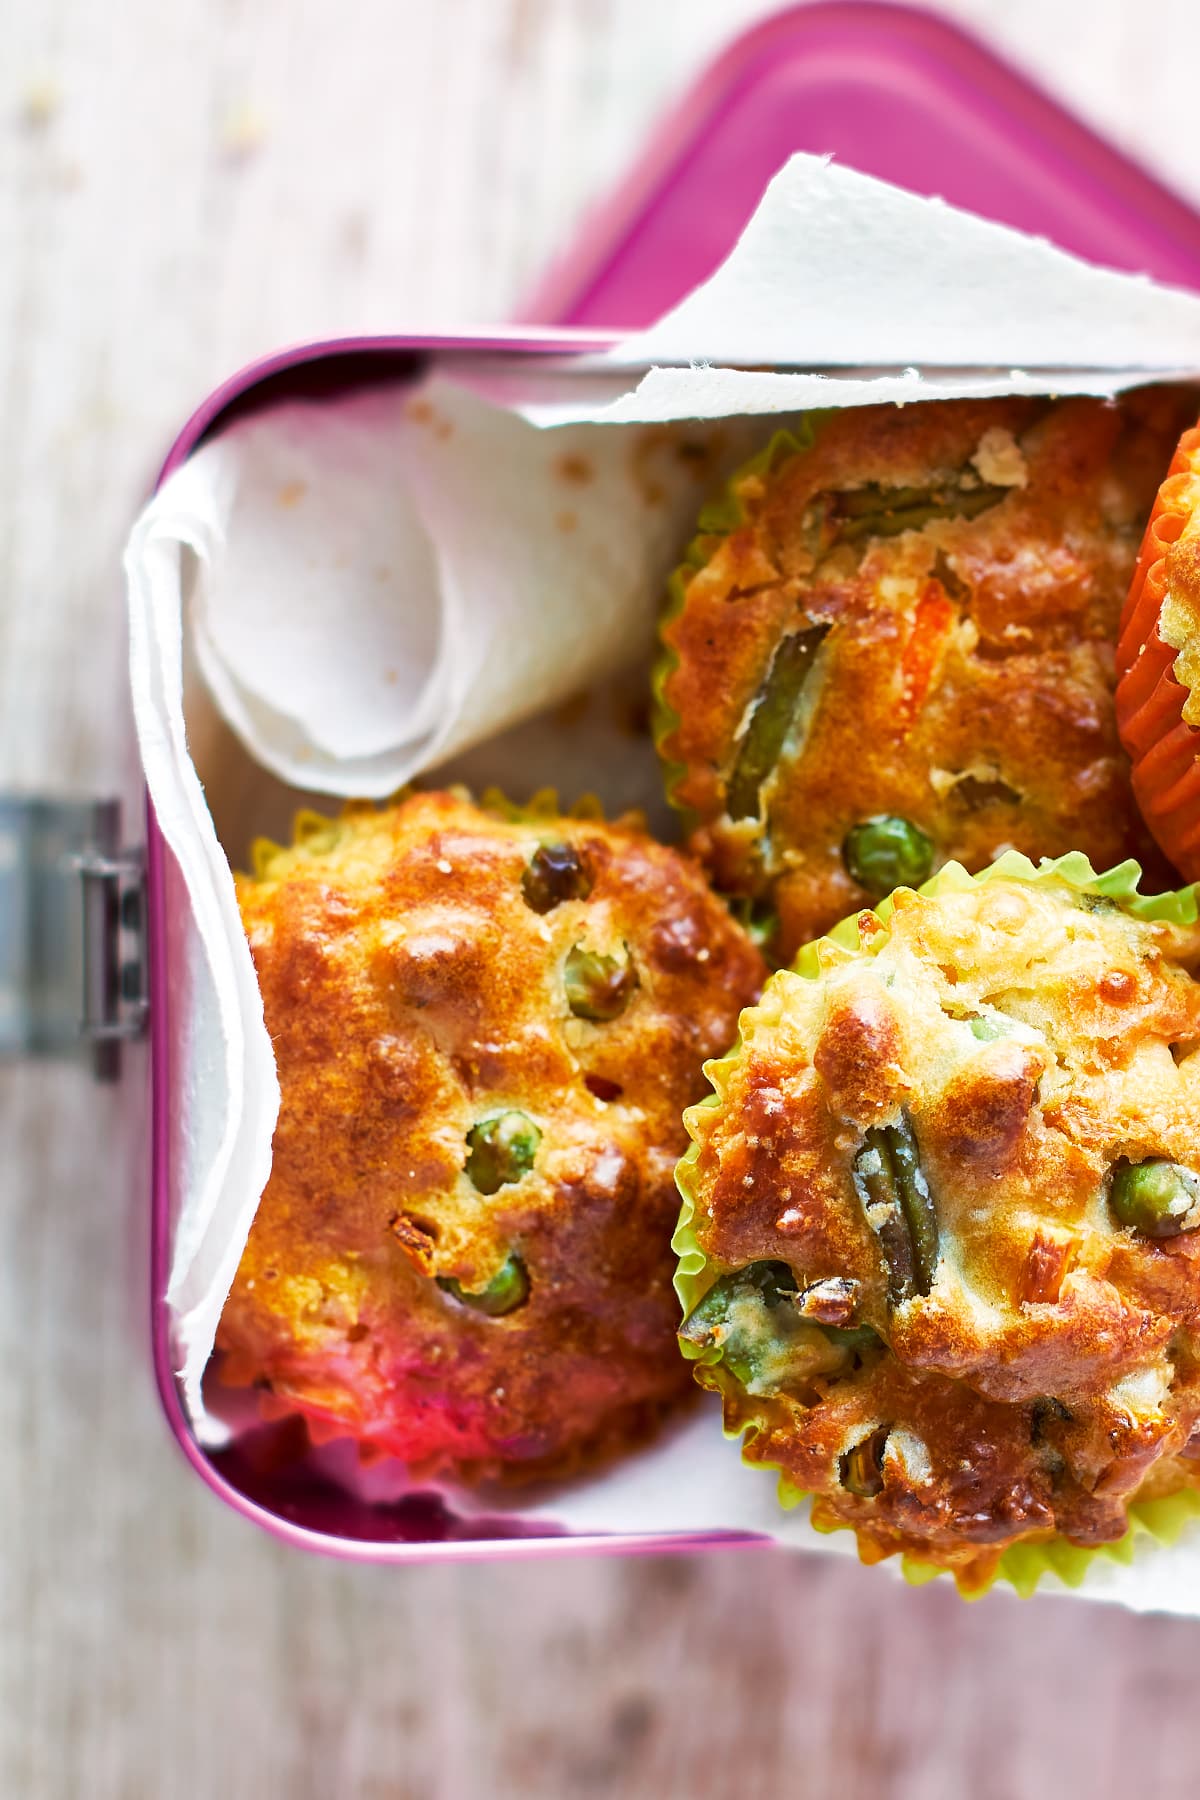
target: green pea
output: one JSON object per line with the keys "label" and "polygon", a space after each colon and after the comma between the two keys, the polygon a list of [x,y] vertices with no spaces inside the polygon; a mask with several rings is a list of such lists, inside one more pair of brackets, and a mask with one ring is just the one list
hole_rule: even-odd
{"label": "green pea", "polygon": [[980,1042],[990,1042],[995,1041],[1004,1035],[1004,1027],[993,1018],[982,1015],[971,1017],[969,1024],[972,1035]]}
{"label": "green pea", "polygon": [[928,878],[933,865],[934,844],[926,834],[909,821],[894,815],[879,815],[853,826],[844,840],[843,855],[848,873],[875,898],[884,897],[899,885],[916,887]]}
{"label": "green pea", "polygon": [[761,788],[781,756],[809,679],[818,650],[830,627],[824,623],[791,633],[780,640],[745,731],[728,784],[727,809],[730,819],[758,818],[761,808]]}
{"label": "green pea", "polygon": [[519,1181],[532,1167],[542,1132],[521,1110],[510,1110],[478,1122],[467,1134],[468,1155],[465,1166],[466,1173],[479,1192],[486,1195],[494,1194],[501,1186]]}
{"label": "green pea", "polygon": [[463,1305],[491,1317],[501,1317],[514,1311],[527,1302],[530,1289],[528,1275],[522,1260],[514,1253],[510,1253],[503,1265],[481,1291],[466,1290],[457,1280],[447,1277],[436,1277],[437,1285]]}
{"label": "green pea", "polygon": [[568,1005],[573,1014],[584,1019],[603,1022],[611,1021],[623,1012],[638,985],[638,976],[627,950],[619,957],[587,950],[576,944],[568,953],[563,970],[564,989]]}
{"label": "green pea", "polygon": [[862,1498],[875,1498],[882,1492],[885,1484],[882,1463],[883,1454],[892,1427],[884,1424],[840,1457],[839,1472],[842,1485],[848,1492]]}
{"label": "green pea", "polygon": [[785,1300],[794,1299],[797,1292],[796,1277],[787,1262],[766,1260],[750,1264],[720,1277],[701,1299],[680,1328],[679,1335],[696,1344],[709,1344],[716,1327],[725,1324],[733,1301],[757,1292],[766,1307],[773,1308]]}
{"label": "green pea", "polygon": [[538,847],[522,875],[522,893],[527,904],[535,913],[546,914],[565,901],[586,898],[592,890],[593,879],[577,849],[568,842],[552,842]]}
{"label": "green pea", "polygon": [[738,1384],[752,1393],[776,1392],[795,1384],[806,1385],[815,1377],[836,1379],[853,1371],[882,1349],[882,1341],[870,1326],[836,1327],[804,1315],[804,1299],[791,1266],[782,1261],[764,1260],[744,1266],[717,1279],[678,1330],[682,1340],[706,1350],[718,1349],[720,1363]]}
{"label": "green pea", "polygon": [[[764,1361],[788,1334],[788,1323],[799,1323],[794,1308],[798,1281],[787,1262],[763,1259],[719,1277],[688,1316],[678,1332],[681,1339],[705,1348],[718,1345],[722,1364],[739,1384],[748,1388],[756,1381]],[[793,1315],[790,1321],[776,1317],[778,1308],[787,1306]]]}
{"label": "green pea", "polygon": [[1120,1222],[1150,1237],[1161,1239],[1176,1236],[1200,1225],[1200,1181],[1193,1172],[1167,1159],[1151,1158],[1136,1164],[1122,1163],[1113,1174],[1110,1195],[1112,1208]]}
{"label": "green pea", "polygon": [[897,1304],[932,1290],[939,1254],[939,1230],[933,1199],[920,1162],[917,1142],[910,1123],[903,1116],[897,1125],[869,1129],[854,1162],[854,1176],[870,1223],[878,1238],[887,1268],[890,1298]]}

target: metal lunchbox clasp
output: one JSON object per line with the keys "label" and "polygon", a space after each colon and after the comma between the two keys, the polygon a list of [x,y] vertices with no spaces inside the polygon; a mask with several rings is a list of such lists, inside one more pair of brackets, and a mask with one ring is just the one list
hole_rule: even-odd
{"label": "metal lunchbox clasp", "polygon": [[114,1079],[120,1072],[121,1044],[144,1033],[147,1017],[143,857],[139,850],[122,849],[120,803],[114,800],[67,801],[0,795],[0,1058],[30,1055],[90,1060],[97,1078]]}

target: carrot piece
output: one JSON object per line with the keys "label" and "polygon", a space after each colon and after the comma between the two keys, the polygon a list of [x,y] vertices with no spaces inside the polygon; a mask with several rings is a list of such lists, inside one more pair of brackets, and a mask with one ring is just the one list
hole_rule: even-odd
{"label": "carrot piece", "polygon": [[910,727],[923,705],[945,640],[957,619],[956,610],[940,582],[935,577],[927,582],[916,607],[913,629],[903,652],[901,662],[901,697],[898,713],[902,728]]}

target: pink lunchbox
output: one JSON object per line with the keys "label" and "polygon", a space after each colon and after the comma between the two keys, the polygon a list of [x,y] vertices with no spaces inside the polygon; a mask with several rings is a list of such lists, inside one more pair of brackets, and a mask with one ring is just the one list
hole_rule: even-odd
{"label": "pink lunchbox", "polygon": [[[1099,262],[1200,289],[1200,217],[959,31],[918,11],[833,0],[782,14],[744,35],[706,72],[665,121],[632,176],[594,215],[521,312],[531,323],[480,337],[350,339],[291,348],[236,374],[204,402],[180,433],[164,465],[164,477],[233,418],[298,396],[327,398],[428,367],[441,353],[503,349],[533,357],[607,343],[621,329],[650,323],[725,257],[774,172],[796,151],[831,152],[849,166],[1039,234]],[[62,805],[0,800],[0,1002],[0,1050],[90,1055],[100,1076],[120,1077],[122,1039],[149,1029],[152,1084],[150,1316],[155,1371],[170,1427],[195,1471],[231,1506],[289,1543],[361,1560],[394,1561],[589,1549],[664,1550],[746,1541],[746,1532],[559,1535],[511,1510],[493,1519],[459,1519],[443,1495],[417,1493],[379,1505],[353,1495],[295,1452],[286,1425],[263,1425],[216,1453],[198,1445],[180,1401],[171,1361],[165,1293],[168,1256],[167,1128],[178,1102],[168,1055],[164,846],[150,809],[144,855],[122,847],[115,803]]]}

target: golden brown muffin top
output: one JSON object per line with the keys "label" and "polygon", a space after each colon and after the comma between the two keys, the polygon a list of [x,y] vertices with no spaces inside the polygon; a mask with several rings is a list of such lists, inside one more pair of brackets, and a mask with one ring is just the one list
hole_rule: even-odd
{"label": "golden brown muffin top", "polygon": [[[767,901],[778,911],[781,958],[860,905],[953,859],[977,870],[1011,847],[1035,857],[1081,848],[1099,868],[1147,850],[1113,720],[1113,643],[1140,536],[1165,462],[1195,398],[1180,389],[1152,389],[1114,401],[1004,398],[850,409],[818,417],[811,447],[789,455],[784,444],[735,482],[731,510],[703,521],[662,633],[668,661],[660,689],[668,726],[659,739],[675,801],[697,822],[695,843],[720,887]],[[856,826],[883,815],[916,826],[915,861],[876,878],[846,839]]]}
{"label": "golden brown muffin top", "polygon": [[1200,1479],[1200,1462],[1180,1460],[1200,1417],[1200,988],[1190,972],[1200,958],[1200,930],[1135,920],[1111,902],[1057,883],[993,879],[929,898],[901,889],[887,925],[864,913],[859,930],[876,955],[823,946],[820,978],[780,971],[742,1022],[741,1051],[715,1071],[719,1100],[688,1115],[699,1151],[682,1184],[695,1195],[695,1237],[723,1285],[701,1300],[684,1337],[725,1360],[700,1372],[725,1393],[729,1422],[753,1427],[747,1457],[781,1468],[791,1484],[820,1496],[816,1515],[854,1524],[868,1556],[900,1549],[981,1577],[1009,1542],[1061,1533],[1084,1545],[1122,1535],[1127,1501],[1153,1471],[1160,1487]]}
{"label": "golden brown muffin top", "polygon": [[756,995],[764,972],[758,956],[689,860],[651,840],[636,822],[485,812],[453,793],[424,793],[382,811],[356,806],[333,826],[309,819],[297,849],[260,856],[260,879],[238,878],[238,892],[283,1090],[270,1178],[219,1330],[227,1381],[258,1381],[311,1416],[427,1468],[562,1470],[580,1455],[625,1441],[681,1392],[668,1238],[676,1209],[672,1167],[685,1142],[681,1110],[703,1090],[702,1061],[732,1040],[739,1008]]}

